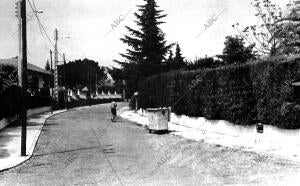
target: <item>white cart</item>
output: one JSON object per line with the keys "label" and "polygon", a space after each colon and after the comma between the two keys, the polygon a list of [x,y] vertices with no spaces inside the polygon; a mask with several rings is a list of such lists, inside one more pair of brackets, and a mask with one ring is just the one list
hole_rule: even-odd
{"label": "white cart", "polygon": [[170,119],[170,109],[166,108],[150,108],[152,109],[147,109],[148,113],[149,127],[148,125],[149,133],[156,132],[164,132],[168,131],[168,122]]}

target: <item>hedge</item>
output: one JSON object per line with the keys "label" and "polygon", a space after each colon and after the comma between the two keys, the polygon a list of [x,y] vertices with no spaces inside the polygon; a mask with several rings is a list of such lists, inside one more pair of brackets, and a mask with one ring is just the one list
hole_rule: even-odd
{"label": "hedge", "polygon": [[[8,117],[12,117],[18,114],[20,110],[21,100],[21,88],[15,85],[8,88],[3,92],[0,95],[0,120],[3,118]],[[47,106],[51,106],[51,97],[35,96],[30,96],[28,93],[26,96],[26,104],[28,109],[36,108],[41,107]]]}
{"label": "hedge", "polygon": [[[21,88],[17,86],[12,86],[8,88],[5,91],[0,94],[0,119],[8,117],[12,117],[18,114],[20,110],[21,98]],[[47,106],[51,106],[51,97],[39,96],[30,96],[28,93],[26,100],[26,104],[28,109],[30,109],[42,107]],[[90,104],[93,105],[98,104],[109,103],[113,101],[122,101],[122,99],[91,99],[90,102],[86,99],[80,99],[76,100],[72,100],[72,101],[68,103],[68,107],[71,108],[82,106],[86,106]],[[62,102],[59,107],[55,101],[53,101],[53,105],[55,109],[64,108],[65,104]]]}
{"label": "hedge", "polygon": [[241,125],[251,125],[259,122],[276,126],[283,128],[300,128],[300,104],[295,102],[293,91],[292,83],[300,80],[300,58],[290,59],[280,57],[253,62],[249,62],[242,65],[234,65],[221,67],[214,69],[206,69],[195,71],[178,71],[161,74],[150,77],[139,83],[139,100],[141,108],[162,107],[171,106],[173,110],[176,114],[200,117],[205,117],[209,119],[223,119]]}

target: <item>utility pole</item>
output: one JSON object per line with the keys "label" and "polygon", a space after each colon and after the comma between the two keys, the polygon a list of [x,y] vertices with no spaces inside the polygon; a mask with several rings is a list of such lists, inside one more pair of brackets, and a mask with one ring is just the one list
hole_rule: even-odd
{"label": "utility pole", "polygon": [[53,53],[52,55],[52,50],[50,48],[50,70],[52,73],[53,67],[53,62],[52,57]]}
{"label": "utility pole", "polygon": [[27,107],[26,103],[27,95],[27,46],[26,17],[26,0],[20,0],[16,2],[16,10],[17,15],[16,15],[19,21],[18,25],[19,27],[18,32],[19,30],[19,46],[18,67],[18,83],[22,90],[21,100],[20,107],[19,121],[21,124],[21,156],[26,156],[26,146],[27,124]]}
{"label": "utility pole", "polygon": [[51,87],[51,114],[53,114],[53,97],[54,99],[53,95],[54,93],[53,89],[54,91],[53,86],[53,82],[54,84],[53,79],[54,81],[53,76],[53,64],[52,55],[52,51],[50,48],[50,67],[51,77],[50,81]]}
{"label": "utility pole", "polygon": [[63,60],[64,66],[63,70],[64,68],[63,72],[64,70],[63,74],[63,78],[65,89],[64,95],[65,105],[65,109],[68,109],[68,92],[66,80],[66,63],[65,54],[63,54]]}
{"label": "utility pole", "polygon": [[59,88],[58,81],[58,51],[57,47],[58,35],[58,30],[56,29],[55,28],[54,35],[55,44],[54,49],[54,90],[55,88],[54,93],[54,97],[58,104],[59,107],[60,103],[59,105],[58,91],[58,86]]}

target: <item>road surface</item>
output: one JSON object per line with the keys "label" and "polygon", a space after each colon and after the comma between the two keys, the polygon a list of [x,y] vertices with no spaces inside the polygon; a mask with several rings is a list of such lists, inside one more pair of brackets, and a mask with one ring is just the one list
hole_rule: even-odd
{"label": "road surface", "polygon": [[299,163],[289,161],[249,152],[198,142],[191,141],[180,137],[169,134],[162,135],[150,134],[142,127],[130,122],[122,120],[112,123],[110,119],[110,110],[108,105],[97,105],[73,110],[50,118],[45,124],[32,158],[23,164],[10,170],[0,173],[0,185],[128,185],[231,185],[235,184],[242,185],[286,185],[288,180],[296,179],[300,169]]}

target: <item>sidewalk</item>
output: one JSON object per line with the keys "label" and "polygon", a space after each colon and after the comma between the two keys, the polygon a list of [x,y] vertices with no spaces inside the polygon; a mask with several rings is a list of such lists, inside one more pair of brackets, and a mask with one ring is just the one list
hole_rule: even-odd
{"label": "sidewalk", "polygon": [[[178,116],[173,113],[171,115],[171,121],[168,123],[171,134],[181,136],[189,139],[228,147],[238,149],[245,151],[249,151],[281,158],[293,161],[300,162],[300,146],[299,139],[300,135],[284,134],[279,140],[277,135],[266,130],[264,134],[260,134],[256,133],[255,126],[248,127],[232,125],[227,122],[222,120],[216,121],[210,121],[203,118],[190,118],[186,116]],[[148,120],[147,113],[142,113],[140,110],[136,113],[128,108],[122,108],[120,111],[120,116],[134,122],[146,127],[148,126]],[[267,125],[265,129],[269,129]],[[244,131],[248,131],[248,133],[244,133]]]}
{"label": "sidewalk", "polygon": [[20,156],[21,152],[21,126],[14,124],[8,126],[0,131],[0,172],[18,165],[29,159],[32,155],[34,149],[44,124],[47,119],[52,116],[66,111],[64,110],[54,111],[52,115],[51,112],[41,114],[32,116],[28,118],[27,125],[27,138],[26,143],[27,149],[26,154],[28,155],[24,157]]}

